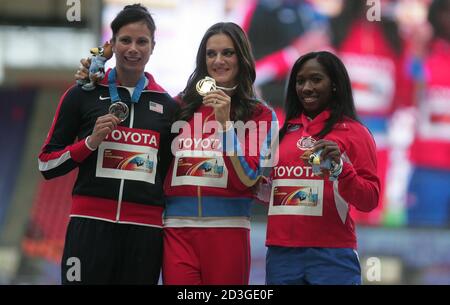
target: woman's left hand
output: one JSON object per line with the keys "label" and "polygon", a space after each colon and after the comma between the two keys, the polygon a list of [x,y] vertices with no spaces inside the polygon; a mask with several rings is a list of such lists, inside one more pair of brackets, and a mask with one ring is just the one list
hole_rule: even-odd
{"label": "woman's left hand", "polygon": [[203,99],[203,104],[210,107],[214,108],[215,118],[223,127],[225,131],[227,128],[227,122],[231,122],[230,121],[231,97],[227,95],[224,91],[220,90],[216,90],[214,91],[210,91]]}
{"label": "woman's left hand", "polygon": [[75,75],[75,79],[78,81],[79,80],[88,80],[89,82],[89,68],[91,63],[91,59],[89,58],[82,58],[80,61],[80,65]]}
{"label": "woman's left hand", "polygon": [[323,150],[320,157],[322,160],[327,160],[325,159],[329,158],[335,162],[338,163],[340,162],[341,154],[339,147],[337,143],[329,140],[321,139],[316,142],[312,148],[313,152],[319,151],[319,150],[323,149]]}

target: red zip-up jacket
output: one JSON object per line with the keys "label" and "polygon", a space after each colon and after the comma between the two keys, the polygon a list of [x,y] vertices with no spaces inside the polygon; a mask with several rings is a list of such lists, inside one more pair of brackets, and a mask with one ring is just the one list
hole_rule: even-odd
{"label": "red zip-up jacket", "polygon": [[269,209],[266,244],[269,246],[350,248],[357,249],[354,223],[349,214],[349,210],[353,207],[361,211],[369,212],[377,206],[379,194],[380,183],[376,173],[377,165],[374,140],[366,127],[355,121],[347,118],[335,125],[332,130],[323,138],[338,143],[344,160],[342,172],[336,181],[330,181],[325,177],[313,176],[311,165],[306,165],[300,157],[309,146],[319,139],[313,136],[323,129],[325,123],[330,115],[329,111],[324,111],[311,121],[305,115],[289,121],[290,125],[279,147],[279,160],[278,165],[274,167],[272,174],[273,183]]}
{"label": "red zip-up jacket", "polygon": [[262,102],[258,103],[251,119],[247,122],[245,134],[239,134],[243,129],[239,127],[239,123],[234,122],[234,127],[225,132],[216,132],[214,127],[216,123],[213,108],[202,105],[197,111],[192,119],[179,125],[179,135],[174,139],[172,149],[175,156],[165,180],[164,189],[167,199],[164,227],[240,227],[249,228],[250,209],[253,195],[251,188],[261,176],[262,152],[270,141],[273,133],[277,134],[279,128],[275,127],[275,132],[271,131],[272,121],[276,121],[276,117],[273,111]]}

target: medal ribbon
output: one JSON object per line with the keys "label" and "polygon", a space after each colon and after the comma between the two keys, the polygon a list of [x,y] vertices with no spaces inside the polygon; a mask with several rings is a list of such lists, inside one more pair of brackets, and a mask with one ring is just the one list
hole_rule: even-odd
{"label": "medal ribbon", "polygon": [[[120,99],[117,88],[116,83],[116,68],[113,68],[110,72],[108,76],[108,83],[109,91],[112,103],[120,101]],[[145,75],[143,74],[140,78],[131,98],[131,102],[136,103],[138,103],[140,97],[145,85]]]}

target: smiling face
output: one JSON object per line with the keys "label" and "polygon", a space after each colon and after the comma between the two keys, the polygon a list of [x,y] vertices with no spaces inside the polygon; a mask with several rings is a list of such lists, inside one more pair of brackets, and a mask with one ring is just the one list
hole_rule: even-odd
{"label": "smiling face", "polygon": [[332,82],[323,66],[314,58],[305,62],[298,72],[296,78],[296,90],[299,100],[303,107],[305,114],[311,118],[314,118],[324,110],[325,110],[331,101],[332,93]]}
{"label": "smiling face", "polygon": [[239,70],[238,60],[235,48],[232,40],[228,35],[221,33],[210,36],[206,44],[206,61],[207,71],[210,76],[215,79],[218,86],[227,87],[233,87],[237,82],[237,77]]}
{"label": "smiling face", "polygon": [[153,42],[153,38],[149,29],[144,22],[137,22],[133,23],[130,23],[121,27],[112,41],[113,50],[116,56],[116,68],[123,73],[132,75],[136,74],[140,76],[143,72],[153,50],[154,45]]}

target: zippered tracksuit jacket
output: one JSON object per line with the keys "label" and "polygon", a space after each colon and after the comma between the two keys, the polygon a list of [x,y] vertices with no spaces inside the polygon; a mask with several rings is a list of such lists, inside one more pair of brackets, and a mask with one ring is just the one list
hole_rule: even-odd
{"label": "zippered tracksuit jacket", "polygon": [[356,252],[357,244],[354,222],[350,215],[351,209],[368,212],[376,208],[379,199],[380,181],[376,173],[377,165],[375,143],[371,133],[361,124],[348,118],[336,124],[324,138],[338,144],[343,160],[343,169],[336,181],[331,181],[326,177],[314,176],[311,165],[304,163],[301,157],[319,138],[314,136],[321,131],[330,115],[327,109],[311,120],[304,115],[289,121],[288,129],[279,146],[279,161],[272,171],[272,188],[269,207],[266,242],[268,249],[266,277],[268,284],[297,284],[306,282],[312,284],[351,284],[360,283],[360,267]]}
{"label": "zippered tracksuit jacket", "polygon": [[[280,143],[279,152],[279,161],[272,171],[273,191],[269,211],[266,245],[271,246],[300,247],[343,247],[356,249],[355,225],[349,214],[350,209],[354,208],[364,212],[369,212],[377,206],[379,193],[379,179],[376,174],[376,160],[375,143],[370,133],[363,125],[350,119],[346,119],[335,126],[324,138],[337,143],[344,159],[342,172],[336,181],[330,181],[326,178],[313,175],[312,168],[300,158],[307,148],[302,146],[302,140],[310,138],[317,140],[312,136],[318,133],[323,127],[330,114],[329,111],[324,111],[311,121],[304,115],[288,122],[293,126],[288,131]],[[291,196],[293,191],[302,190],[305,196]]]}
{"label": "zippered tracksuit jacket", "polygon": [[[174,111],[178,106],[168,93],[156,83],[152,75],[145,73],[146,84],[137,103],[132,103],[130,89],[116,84],[121,101],[127,104],[130,110],[129,117],[110,133],[97,149],[92,152],[86,143],[86,139],[92,132],[97,118],[108,113],[108,109],[111,104],[108,86],[108,72],[103,81],[92,91],[84,91],[78,86],[73,86],[65,92],[59,103],[52,125],[39,156],[39,169],[46,179],[61,176],[78,167],[79,172],[73,190],[73,200],[70,214],[71,218],[98,220],[115,224],[130,224],[150,228],[156,228],[162,239],[163,211],[165,203],[163,192],[164,175],[171,160],[170,145],[170,126]],[[161,245],[154,245],[161,252]]]}
{"label": "zippered tracksuit jacket", "polygon": [[[261,174],[261,164],[267,156],[273,133],[271,127],[276,118],[274,112],[260,101],[251,118],[246,124],[246,129],[238,122],[234,122],[234,127],[224,132],[216,132],[214,127],[216,123],[213,108],[202,105],[196,112],[191,120],[180,125],[180,132],[173,142],[174,159],[167,174],[164,187],[167,198],[164,225],[165,229],[164,244],[163,279],[165,284],[248,284],[250,265],[249,217],[253,193],[252,188]],[[275,135],[278,131],[278,124],[274,124]]]}

